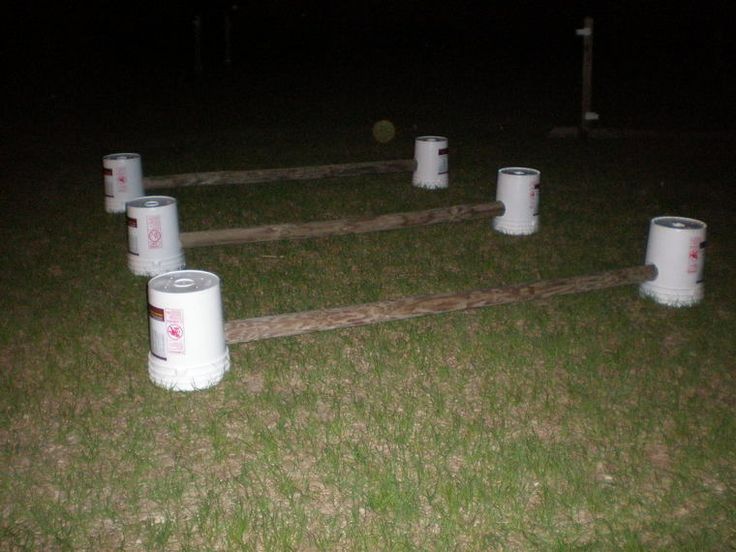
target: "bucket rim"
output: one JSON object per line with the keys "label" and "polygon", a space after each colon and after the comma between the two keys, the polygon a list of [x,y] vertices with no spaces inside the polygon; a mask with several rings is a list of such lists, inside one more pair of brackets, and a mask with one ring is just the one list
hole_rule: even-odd
{"label": "bucket rim", "polygon": [[140,159],[141,155],[137,153],[131,152],[122,152],[118,153],[107,154],[103,156],[103,161],[112,160],[125,160]]}
{"label": "bucket rim", "polygon": [[[165,272],[151,278],[148,282],[148,289],[157,293],[170,294],[176,294],[185,293],[189,294],[200,293],[205,293],[221,285],[221,280],[219,276],[211,272],[193,269],[179,269]],[[195,286],[176,286],[175,281],[187,279],[195,282]],[[160,287],[164,281],[171,282],[172,289],[161,289]],[[205,281],[206,286],[196,286],[197,279]]]}
{"label": "bucket rim", "polygon": [[671,215],[664,215],[652,218],[650,224],[653,226],[657,226],[662,227],[676,231],[690,231],[703,230],[707,228],[707,224],[700,220],[686,217]]}
{"label": "bucket rim", "polygon": [[447,141],[447,137],[443,136],[435,135],[427,135],[423,136],[416,137],[416,141],[429,142],[440,142]]}
{"label": "bucket rim", "polygon": [[541,175],[541,171],[537,169],[532,168],[528,167],[514,166],[509,167],[504,167],[499,169],[498,172],[499,175],[520,176],[537,176]]}
{"label": "bucket rim", "polygon": [[[144,195],[126,201],[126,207],[139,208],[147,209],[165,207],[176,203],[178,201],[174,197],[162,195],[154,195],[150,196]],[[144,205],[148,202],[154,202],[157,201],[163,202],[161,204],[151,205]]]}

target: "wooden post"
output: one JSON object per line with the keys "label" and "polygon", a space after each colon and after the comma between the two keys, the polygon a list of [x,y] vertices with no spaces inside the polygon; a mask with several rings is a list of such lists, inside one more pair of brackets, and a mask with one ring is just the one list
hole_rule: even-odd
{"label": "wooden post", "polygon": [[234,184],[247,184],[294,180],[308,180],[325,178],[406,172],[412,172],[417,165],[414,159],[384,161],[362,162],[315,166],[250,170],[242,171],[226,171],[182,174],[165,176],[144,178],[143,183],[145,190],[178,187]]}
{"label": "wooden post", "polygon": [[505,287],[463,292],[411,297],[344,307],[268,316],[225,322],[226,341],[230,344],[248,342],[270,338],[298,335],[313,332],[352,327],[437,314],[547,298],[558,295],[573,294],[625,285],[641,283],[655,278],[657,273],[653,264],[609,271],[589,276],[573,277]]}
{"label": "wooden post", "polygon": [[303,239],[390,230],[449,222],[454,222],[502,215],[505,210],[503,203],[499,202],[471,205],[461,205],[418,211],[388,214],[374,217],[363,217],[292,224],[270,225],[246,228],[238,228],[185,233],[180,234],[181,245],[188,248],[218,245],[250,243],[291,239]]}
{"label": "wooden post", "polygon": [[592,121],[597,118],[596,114],[592,112],[592,73],[593,51],[593,17],[584,17],[584,28],[578,30],[577,34],[583,37],[582,87],[581,117],[580,132],[582,137],[587,137]]}

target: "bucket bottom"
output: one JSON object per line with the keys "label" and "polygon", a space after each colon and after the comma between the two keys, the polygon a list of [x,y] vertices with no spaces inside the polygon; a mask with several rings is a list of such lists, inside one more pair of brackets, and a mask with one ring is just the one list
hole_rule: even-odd
{"label": "bucket bottom", "polygon": [[152,382],[157,385],[173,391],[191,391],[204,389],[214,386],[220,382],[230,367],[229,352],[226,347],[224,354],[210,362],[199,366],[175,367],[153,355],[149,352],[148,358],[149,364],[149,376]]}
{"label": "bucket bottom", "polygon": [[141,276],[156,276],[168,272],[184,269],[186,265],[184,252],[173,256],[161,259],[150,259],[142,258],[137,255],[128,254],[128,266],[133,274]]}
{"label": "bucket bottom", "polygon": [[426,189],[443,189],[448,188],[448,182],[446,178],[442,179],[428,180],[414,180],[412,184],[416,187]]}
{"label": "bucket bottom", "polygon": [[492,223],[494,230],[507,235],[530,235],[536,233],[539,228],[539,222],[537,218],[529,222],[516,222],[503,220],[503,217],[495,217]]}
{"label": "bucket bottom", "polygon": [[639,290],[640,296],[653,299],[656,302],[663,305],[675,307],[689,307],[698,304],[704,298],[704,291],[703,284],[697,284],[693,287],[688,289],[665,289],[651,285],[654,282],[646,282],[641,284]]}
{"label": "bucket bottom", "polygon": [[108,198],[105,203],[105,209],[107,213],[114,214],[126,213],[126,201],[117,201],[113,199]]}

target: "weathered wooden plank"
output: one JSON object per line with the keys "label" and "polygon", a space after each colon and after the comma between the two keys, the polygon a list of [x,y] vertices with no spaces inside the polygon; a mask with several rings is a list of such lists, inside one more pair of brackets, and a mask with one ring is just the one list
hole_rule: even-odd
{"label": "weathered wooden plank", "polygon": [[430,315],[547,298],[559,295],[574,294],[613,287],[639,283],[656,278],[657,270],[652,264],[608,271],[592,275],[565,278],[504,287],[424,296],[416,296],[365,304],[230,321],[225,324],[226,341],[231,344],[344,328],[353,327]]}
{"label": "weathered wooden plank", "polygon": [[181,233],[180,238],[183,247],[187,248],[218,245],[250,243],[291,239],[305,239],[330,236],[381,231],[436,224],[469,220],[477,218],[498,216],[504,213],[504,205],[500,201],[471,205],[460,205],[417,211],[388,214],[371,217],[361,217],[302,223],[293,223],[245,228],[237,228]]}
{"label": "weathered wooden plank", "polygon": [[296,181],[338,177],[407,172],[414,171],[416,164],[414,159],[408,160],[397,160],[362,162],[301,167],[261,169],[238,171],[227,171],[192,173],[144,178],[143,185],[145,190],[193,186],[202,186],[236,184],[249,184],[292,180]]}

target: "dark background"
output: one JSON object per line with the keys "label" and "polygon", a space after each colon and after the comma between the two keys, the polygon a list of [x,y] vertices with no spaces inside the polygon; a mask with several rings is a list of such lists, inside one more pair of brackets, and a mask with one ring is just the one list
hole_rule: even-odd
{"label": "dark background", "polygon": [[[593,109],[601,113],[603,125],[620,126],[695,128],[733,128],[734,50],[728,2],[580,1],[457,2],[381,0],[322,2],[299,0],[273,0],[257,2],[117,2],[102,0],[94,4],[27,1],[7,9],[0,51],[4,72],[1,116],[6,126],[55,104],[71,110],[80,98],[107,98],[123,94],[151,94],[176,82],[181,87],[206,85],[214,92],[218,86],[243,86],[242,91],[254,104],[286,89],[352,94],[374,87],[398,89],[420,100],[430,91],[453,85],[454,91],[445,95],[455,103],[511,101],[521,91],[528,102],[559,110],[560,123],[575,123],[579,104],[581,40],[575,33],[586,14],[595,17]],[[194,75],[193,17],[201,15],[204,74]],[[229,12],[232,25],[232,65],[224,67],[223,13]]]}

